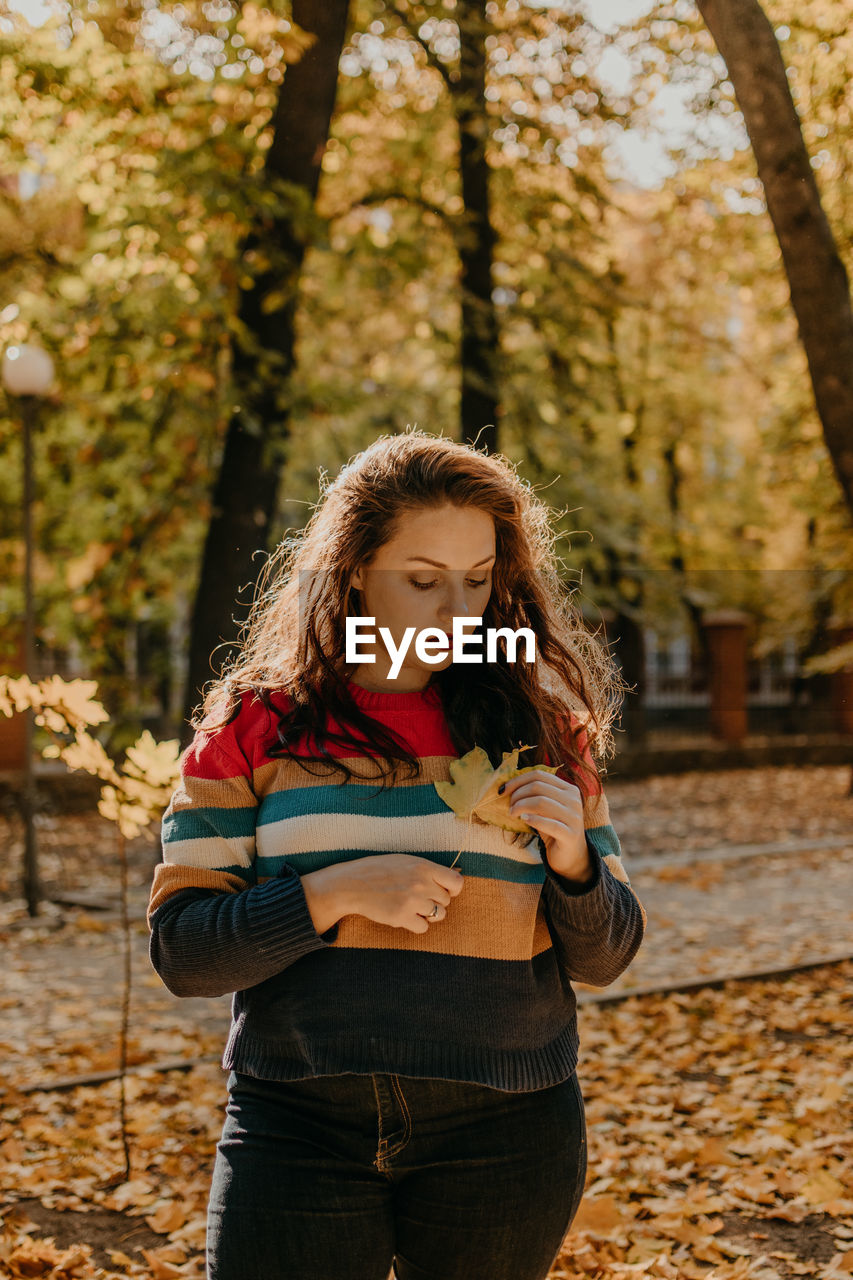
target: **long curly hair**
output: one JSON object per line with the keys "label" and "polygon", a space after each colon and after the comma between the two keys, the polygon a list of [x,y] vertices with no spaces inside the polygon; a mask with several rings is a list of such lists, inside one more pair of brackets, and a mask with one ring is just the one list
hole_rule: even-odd
{"label": "long curly hair", "polygon": [[[582,758],[587,748],[601,762],[614,753],[611,726],[618,714],[626,686],[613,656],[589,629],[559,575],[549,509],[503,458],[415,428],[380,438],[345,464],[333,482],[321,471],[320,498],[304,530],[281,543],[264,565],[236,656],[206,690],[190,726],[213,733],[235,718],[246,695],[260,699],[278,722],[270,756],[331,765],[352,779],[353,771],[327,751],[330,744],[361,757],[367,751],[387,760],[390,769],[378,771],[383,783],[404,763],[418,776],[419,763],[404,741],[357,706],[346,684],[345,619],[364,613],[350,579],[358,566],[367,566],[406,514],[448,504],[479,509],[493,518],[497,542],[492,592],[483,615],[483,628],[531,628],[536,638],[536,662],[507,663],[504,637],[498,639],[498,661],[433,672],[429,685],[438,687],[448,729],[459,756],[480,745],[497,768],[505,751],[530,743],[519,764],[560,763],[593,774]],[[273,705],[273,695],[286,691],[288,709]],[[326,722],[331,712],[343,732],[333,734]]]}

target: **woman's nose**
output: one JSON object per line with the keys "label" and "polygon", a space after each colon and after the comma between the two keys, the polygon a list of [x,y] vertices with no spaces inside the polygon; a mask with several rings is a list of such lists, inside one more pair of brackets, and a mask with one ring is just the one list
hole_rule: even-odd
{"label": "woman's nose", "polygon": [[449,631],[452,631],[453,619],[454,616],[465,616],[470,612],[464,598],[459,597],[459,599],[453,602],[449,613],[442,612],[441,617],[441,625]]}

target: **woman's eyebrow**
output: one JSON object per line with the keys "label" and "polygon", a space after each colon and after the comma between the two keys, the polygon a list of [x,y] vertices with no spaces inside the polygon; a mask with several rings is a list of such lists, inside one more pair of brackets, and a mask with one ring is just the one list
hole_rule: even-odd
{"label": "woman's eyebrow", "polygon": [[[445,569],[449,567],[443,564],[431,560],[425,557],[419,556],[408,558],[407,563],[415,561],[419,561],[440,568]],[[489,561],[496,559],[496,556],[491,555],[476,563],[472,568],[476,568]]]}

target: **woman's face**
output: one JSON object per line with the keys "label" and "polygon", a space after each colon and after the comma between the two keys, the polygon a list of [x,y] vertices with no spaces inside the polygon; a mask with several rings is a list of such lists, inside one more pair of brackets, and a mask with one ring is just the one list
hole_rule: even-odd
{"label": "woman's face", "polygon": [[[400,518],[395,536],[378,551],[369,567],[358,568],[350,582],[360,593],[360,616],[375,618],[375,623],[361,627],[360,654],[375,655],[375,662],[358,665],[350,674],[358,685],[401,692],[424,688],[433,672],[446,669],[453,661],[450,649],[434,664],[423,662],[415,651],[415,638],[421,630],[434,627],[452,637],[454,616],[482,618],[491,595],[496,546],[493,518],[478,509],[445,504],[439,507],[408,513]],[[398,650],[407,629],[416,628],[395,680],[389,678],[393,658],[378,631],[381,626],[388,629]],[[485,653],[484,643],[467,645],[468,654]],[[471,626],[466,633],[476,638],[479,629]],[[375,632],[375,641],[363,638]],[[429,650],[438,658],[437,648]]]}

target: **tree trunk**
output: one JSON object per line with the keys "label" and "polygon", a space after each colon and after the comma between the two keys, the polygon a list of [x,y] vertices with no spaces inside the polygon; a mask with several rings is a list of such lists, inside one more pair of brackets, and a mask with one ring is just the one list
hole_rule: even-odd
{"label": "tree trunk", "polygon": [[492,294],[492,273],[495,239],[490,213],[489,171],[486,150],[490,130],[485,98],[487,53],[485,40],[492,27],[486,16],[486,0],[467,0],[457,9],[460,44],[459,76],[450,83],[460,135],[460,174],[465,217],[457,240],[461,267],[461,387],[460,421],[462,440],[494,453],[497,449],[497,422],[499,409],[497,385],[498,325]]}
{"label": "tree trunk", "polygon": [[673,549],[670,559],[670,567],[676,575],[680,600],[691,622],[691,638],[694,651],[698,650],[704,672],[710,672],[710,652],[707,629],[703,625],[703,607],[695,601],[687,587],[686,571],[680,527],[682,512],[681,494],[682,476],[678,465],[676,453],[677,439],[673,436],[666,445],[662,454],[667,482],[667,502],[670,515],[670,524]]}
{"label": "tree trunk", "polygon": [[853,319],[848,278],[823,209],[790,90],[782,55],[771,24],[757,0],[697,0],[698,7],[726,65],[748,130],[768,208],[780,246],[826,443],[848,505],[853,511]]}
{"label": "tree trunk", "polygon": [[[251,288],[240,291],[239,318],[249,342],[232,341],[235,399],[214,494],[191,625],[184,717],[189,720],[204,684],[212,678],[211,652],[222,644],[218,668],[233,652],[242,620],[232,615],[240,591],[251,590],[243,605],[249,606],[260,565],[252,559],[257,551],[266,552],[269,528],[276,509],[282,444],[288,437],[287,384],[294,364],[294,322],[298,283],[308,239],[307,214],[315,199],[336,96],[339,62],[346,31],[349,0],[292,0],[293,23],[318,37],[310,49],[285,71],[274,117],[274,136],[264,169],[273,178],[293,185],[293,215],[262,218],[244,243],[243,259],[249,269],[253,253],[274,258],[274,266],[256,273]],[[264,300],[271,294],[283,294],[283,304],[264,310]],[[183,742],[192,735],[182,726]]]}
{"label": "tree trunk", "polygon": [[[647,579],[635,555],[622,561],[611,547],[606,554],[615,603],[616,618],[613,625],[616,647],[624,677],[635,689],[625,697],[618,726],[625,733],[632,747],[641,747],[647,740],[648,729],[646,709],[647,688],[645,655],[646,647],[642,622]],[[635,494],[639,492],[640,479],[637,467],[637,450],[642,424],[644,407],[641,402],[633,411],[634,425],[622,438],[625,492]],[[608,314],[605,322],[609,348],[611,377],[615,407],[622,418],[627,416],[630,409],[620,369],[618,342],[613,314]],[[637,548],[643,544],[641,531],[635,521],[627,530],[628,537]],[[629,584],[633,584],[628,610],[625,602],[625,591]],[[645,352],[649,346],[647,329]]]}

